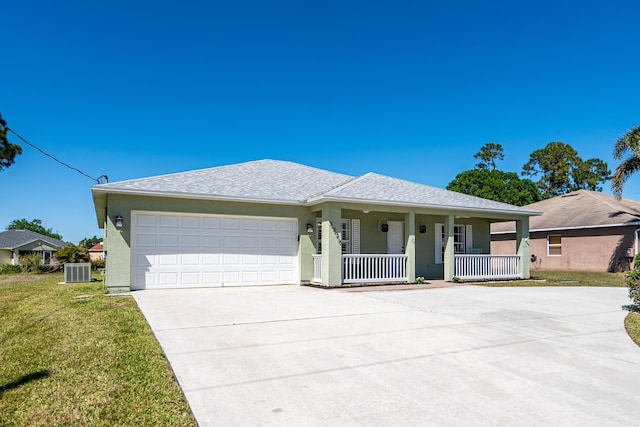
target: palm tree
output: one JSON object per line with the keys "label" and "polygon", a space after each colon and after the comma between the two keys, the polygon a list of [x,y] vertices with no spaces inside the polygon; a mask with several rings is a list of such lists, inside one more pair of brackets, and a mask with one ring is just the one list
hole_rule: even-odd
{"label": "palm tree", "polygon": [[634,173],[640,171],[640,126],[637,126],[630,130],[624,135],[618,139],[614,146],[613,157],[616,160],[622,160],[623,156],[630,154],[615,170],[611,180],[611,184],[612,190],[617,198],[621,198],[623,187],[628,178]]}

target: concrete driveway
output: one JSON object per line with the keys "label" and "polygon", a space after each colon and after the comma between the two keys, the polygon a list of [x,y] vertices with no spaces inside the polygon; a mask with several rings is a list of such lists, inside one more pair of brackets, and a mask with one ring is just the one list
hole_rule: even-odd
{"label": "concrete driveway", "polygon": [[141,291],[133,294],[164,349],[200,425],[510,425],[637,425],[640,403],[640,351],[624,331],[622,305],[629,303],[625,288],[491,288],[467,286],[442,289],[352,293],[295,286]]}

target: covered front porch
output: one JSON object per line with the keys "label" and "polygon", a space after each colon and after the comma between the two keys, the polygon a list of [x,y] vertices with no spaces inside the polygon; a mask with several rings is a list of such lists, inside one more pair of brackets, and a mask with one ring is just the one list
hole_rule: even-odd
{"label": "covered front porch", "polygon": [[[500,214],[480,216],[467,212],[446,212],[430,209],[402,209],[386,207],[357,207],[326,204],[319,213],[314,231],[316,254],[311,255],[313,262],[313,275],[311,283],[329,287],[357,284],[396,283],[415,283],[418,276],[428,279],[452,281],[457,280],[529,279],[528,216],[512,217],[507,218]],[[490,255],[490,223],[507,219],[516,221],[518,229],[518,244],[516,253],[509,255]]]}

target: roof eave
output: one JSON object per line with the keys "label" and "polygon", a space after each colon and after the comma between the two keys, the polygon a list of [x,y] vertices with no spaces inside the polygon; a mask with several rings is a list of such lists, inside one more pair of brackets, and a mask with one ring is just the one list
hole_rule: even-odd
{"label": "roof eave", "polygon": [[376,200],[361,199],[338,197],[332,196],[334,197],[317,197],[307,201],[307,206],[312,206],[326,202],[339,202],[352,203],[369,204],[383,206],[397,206],[413,208],[440,209],[446,209],[470,212],[479,212],[484,213],[488,212],[502,214],[525,216],[539,216],[544,213],[538,211],[524,210],[517,211],[504,209],[482,208],[475,208],[462,206],[429,204],[405,202],[392,202]]}
{"label": "roof eave", "polygon": [[94,199],[97,193],[129,195],[159,197],[164,197],[184,199],[196,199],[203,200],[224,201],[250,203],[272,204],[289,205],[305,205],[304,201],[296,200],[262,199],[241,197],[212,195],[199,193],[189,193],[167,192],[144,190],[114,189],[105,189],[93,187]]}
{"label": "roof eave", "polygon": [[[555,231],[568,230],[593,229],[600,228],[609,228],[629,226],[640,226],[640,221],[632,221],[634,222],[622,223],[611,224],[589,225],[580,226],[564,227],[543,228],[535,229],[530,229],[528,233],[537,232]],[[510,234],[515,233],[515,230],[511,230],[509,231],[499,231],[491,232],[491,234]]]}

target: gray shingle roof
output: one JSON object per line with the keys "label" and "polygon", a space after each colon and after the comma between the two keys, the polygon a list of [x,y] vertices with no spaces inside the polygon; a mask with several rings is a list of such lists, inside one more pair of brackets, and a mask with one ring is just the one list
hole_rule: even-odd
{"label": "gray shingle roof", "polygon": [[28,230],[7,230],[9,231],[0,232],[0,249],[8,249],[12,250],[37,240],[42,240],[52,245],[61,248],[67,244],[63,241]]}
{"label": "gray shingle roof", "polygon": [[352,200],[390,204],[425,205],[431,207],[508,211],[522,213],[527,211],[515,206],[421,184],[373,173],[368,173],[348,183],[323,194],[321,198]]}
{"label": "gray shingle roof", "polygon": [[[586,190],[581,190],[528,205],[527,208],[543,212],[543,216],[531,218],[529,227],[530,231],[541,230],[595,227],[602,226],[607,227],[626,224],[633,225],[640,222],[640,202],[627,199],[618,200],[612,195]],[[491,230],[494,233],[515,232],[515,226],[513,222],[493,223]]]}
{"label": "gray shingle roof", "polygon": [[96,191],[114,192],[121,191],[127,192],[198,195],[219,198],[240,199],[289,203],[301,203],[311,196],[322,193],[353,179],[353,177],[285,161],[263,160],[193,171],[98,185],[92,187]]}
{"label": "gray shingle roof", "polygon": [[369,173],[357,178],[285,161],[262,160],[201,170],[97,185],[93,187],[94,199],[102,193],[116,193],[143,194],[173,197],[199,197],[211,199],[311,205],[330,200],[337,200],[377,204],[450,208],[483,211],[495,211],[525,215],[534,215],[538,213],[527,209],[377,174]]}

